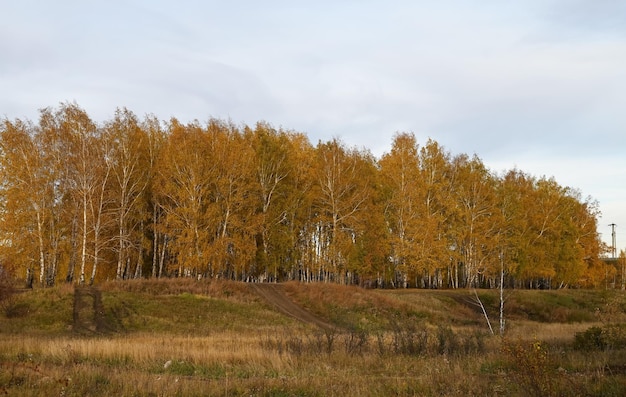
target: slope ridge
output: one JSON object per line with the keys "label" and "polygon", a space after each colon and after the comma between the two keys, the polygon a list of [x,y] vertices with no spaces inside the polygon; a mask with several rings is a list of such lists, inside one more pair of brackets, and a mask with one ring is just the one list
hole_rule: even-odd
{"label": "slope ridge", "polygon": [[311,313],[295,303],[286,295],[283,286],[279,284],[259,283],[251,284],[252,288],[257,294],[271,305],[275,307],[278,311],[299,321],[317,326],[325,330],[331,330],[336,328],[336,327]]}

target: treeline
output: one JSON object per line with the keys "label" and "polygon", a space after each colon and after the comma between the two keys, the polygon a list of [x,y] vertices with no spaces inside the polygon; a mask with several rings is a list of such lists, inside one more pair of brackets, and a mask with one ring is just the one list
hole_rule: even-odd
{"label": "treeline", "polygon": [[150,115],[141,120],[128,109],[117,109],[112,119],[98,125],[77,104],[69,103],[41,110],[38,122],[3,119],[0,129],[0,256],[2,266],[27,277],[28,282],[48,286],[61,282],[90,283],[103,279],[178,277],[206,277],[250,281],[298,280],[361,284],[366,286],[440,288],[516,286],[530,287],[596,286],[606,279],[608,268],[598,260],[602,247],[596,228],[598,205],[552,179],[536,178],[516,169],[498,175],[488,170],[478,156],[452,155],[432,139],[420,145],[411,133],[397,133],[390,152],[377,159],[365,150],[347,147],[337,139],[312,145],[304,134],[274,128],[267,123],[239,126],[215,118],[203,123],[162,122]]}

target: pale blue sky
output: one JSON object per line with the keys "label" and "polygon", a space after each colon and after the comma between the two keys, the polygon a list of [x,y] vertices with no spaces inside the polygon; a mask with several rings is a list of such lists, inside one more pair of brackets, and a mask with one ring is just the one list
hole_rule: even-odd
{"label": "pale blue sky", "polygon": [[39,108],[74,100],[98,122],[111,118],[116,107],[126,106],[141,117],[149,112],[166,121],[173,115],[183,121],[215,117],[250,124],[260,120],[308,134],[312,143],[337,137],[349,145],[369,148],[377,157],[389,150],[395,131],[412,131],[422,143],[432,137],[453,154],[477,154],[494,172],[517,168],[536,176],[553,176],[561,185],[573,187],[599,201],[603,216],[598,229],[610,243],[610,223],[618,223],[618,249],[626,249],[626,2],[620,0],[418,1],[139,1],[23,0],[3,2],[0,29],[0,116],[37,120]]}

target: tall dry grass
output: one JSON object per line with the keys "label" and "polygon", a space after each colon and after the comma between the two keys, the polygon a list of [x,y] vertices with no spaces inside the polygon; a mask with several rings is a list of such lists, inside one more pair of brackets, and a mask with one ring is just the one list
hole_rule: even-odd
{"label": "tall dry grass", "polygon": [[[363,396],[503,396],[550,395],[569,396],[626,394],[626,352],[622,350],[579,351],[572,346],[574,336],[599,322],[538,322],[528,315],[548,308],[539,295],[521,294],[515,304],[521,312],[512,316],[505,339],[489,336],[481,314],[473,312],[462,293],[413,291],[372,291],[333,285],[284,285],[285,292],[296,302],[337,325],[337,329],[325,331],[284,318],[243,284],[187,280],[111,283],[103,286],[104,301],[110,318],[118,318],[125,327],[108,335],[76,336],[66,322],[71,320],[71,289],[63,288],[37,291],[19,298],[28,310],[20,318],[0,319],[0,394],[25,395],[234,396],[242,395]],[[586,318],[564,292],[551,297],[569,304],[561,319]],[[615,321],[619,304],[600,306]],[[532,311],[524,311],[532,300]]]}
{"label": "tall dry grass", "polygon": [[0,390],[15,395],[307,395],[315,396],[342,395],[380,396],[389,395],[411,396],[416,395],[432,396],[491,395],[526,396],[530,391],[536,395],[576,396],[582,390],[588,395],[610,395],[611,391],[624,391],[604,369],[609,362],[608,358],[590,364],[587,356],[561,349],[549,351],[546,344],[537,345],[525,340],[510,340],[504,344],[499,338],[489,338],[481,351],[438,351],[439,341],[436,334],[429,334],[430,348],[419,352],[402,351],[393,349],[393,334],[384,335],[385,348],[380,348],[372,335],[368,335],[367,345],[362,350],[351,350],[346,342],[351,335],[345,333],[334,335],[335,341],[329,350],[321,331],[300,331],[295,333],[288,329],[277,329],[268,333],[241,333],[225,332],[203,337],[144,334],[91,338],[58,337],[52,338],[10,336],[0,340],[1,363]]}
{"label": "tall dry grass", "polygon": [[[268,336],[256,335],[236,335],[227,333],[206,337],[169,337],[150,335],[138,335],[110,338],[92,338],[88,339],[60,338],[52,340],[15,336],[0,341],[3,363],[2,387],[16,395],[28,395],[32,393],[75,395],[82,393],[94,395],[122,394],[141,395],[348,395],[413,395],[433,392],[440,396],[442,391],[468,390],[461,381],[456,384],[450,381],[468,370],[467,363],[454,362],[438,357],[414,357],[390,354],[383,356],[374,352],[355,354],[347,352],[341,343],[329,352],[309,350],[302,347],[299,351],[272,348],[263,342]],[[287,345],[287,338],[297,337],[284,330],[276,334]],[[304,345],[311,335],[301,334],[299,339]],[[473,368],[481,363],[474,360]]]}

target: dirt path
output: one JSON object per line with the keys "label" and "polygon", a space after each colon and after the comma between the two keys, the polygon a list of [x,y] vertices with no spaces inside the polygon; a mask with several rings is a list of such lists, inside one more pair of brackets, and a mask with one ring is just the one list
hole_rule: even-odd
{"label": "dirt path", "polygon": [[314,315],[292,301],[285,293],[282,286],[278,284],[260,283],[251,284],[253,290],[260,296],[282,313],[298,320],[302,322],[315,325],[325,330],[334,330],[336,327]]}

